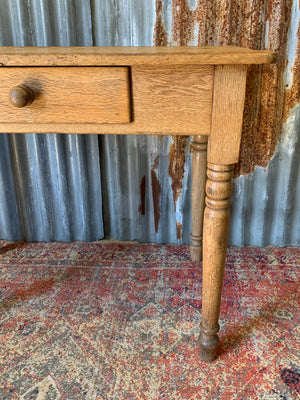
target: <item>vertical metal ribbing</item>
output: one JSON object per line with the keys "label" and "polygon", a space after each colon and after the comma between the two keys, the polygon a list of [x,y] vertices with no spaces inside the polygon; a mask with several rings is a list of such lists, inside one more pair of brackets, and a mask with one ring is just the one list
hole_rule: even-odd
{"label": "vertical metal ribbing", "polygon": [[[0,192],[0,238],[11,240],[46,241],[59,240],[63,241],[82,240],[96,240],[103,237],[102,204],[99,149],[97,136],[73,135],[36,134],[24,135],[10,135],[0,134],[1,181]],[[0,2],[1,34],[1,45],[25,46],[82,45],[93,45],[90,1],[78,1],[70,2],[65,0],[49,2],[39,1],[4,0]]]}

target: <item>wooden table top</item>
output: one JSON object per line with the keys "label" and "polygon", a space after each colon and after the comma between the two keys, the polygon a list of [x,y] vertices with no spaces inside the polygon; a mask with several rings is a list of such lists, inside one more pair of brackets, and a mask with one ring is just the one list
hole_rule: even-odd
{"label": "wooden table top", "polygon": [[193,64],[210,64],[214,65],[223,64],[255,64],[274,63],[276,60],[276,53],[265,50],[253,50],[241,47],[225,46],[210,46],[206,47],[192,46],[175,46],[171,47],[0,47],[0,66],[20,66],[25,64],[33,66],[53,66],[76,65],[86,66],[91,65],[127,65],[156,64],[160,65]]}

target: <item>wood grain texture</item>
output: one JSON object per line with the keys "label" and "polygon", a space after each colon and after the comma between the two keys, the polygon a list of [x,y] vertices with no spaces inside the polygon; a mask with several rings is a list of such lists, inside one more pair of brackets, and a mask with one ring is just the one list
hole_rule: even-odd
{"label": "wood grain texture", "polygon": [[211,130],[208,148],[208,162],[219,164],[233,164],[238,162],[242,129],[246,82],[247,66],[243,65],[218,65],[215,69],[213,104]]}
{"label": "wood grain texture", "polygon": [[[130,103],[128,67],[58,67],[54,68],[40,67],[17,67],[13,68],[0,68],[0,123],[45,124],[56,124],[65,123],[69,124],[71,129],[73,124],[82,123],[90,124],[125,123],[130,122]],[[19,109],[10,104],[9,97],[11,88],[17,85],[26,85],[34,92],[34,101],[29,105]],[[36,127],[33,131],[40,129]],[[8,125],[7,130],[11,130]]]}
{"label": "wood grain texture", "polygon": [[0,66],[20,66],[24,65],[39,66],[51,66],[78,65],[82,66],[105,65],[144,65],[146,64],[157,65],[194,64],[192,65],[207,64],[253,64],[272,63],[276,61],[276,54],[269,51],[258,51],[240,47],[226,46],[210,46],[206,47],[190,46],[175,46],[171,47],[4,47],[0,48]]}
{"label": "wood grain texture", "polygon": [[[97,105],[97,97],[93,82],[96,72],[103,67],[84,67],[78,77],[85,76],[85,82],[74,88],[74,79],[66,83],[67,75],[61,83],[61,91],[52,93],[56,107],[52,109],[48,109],[49,102],[43,103],[40,112],[38,112],[39,99],[35,100],[30,107],[19,114],[11,106],[4,108],[4,113],[0,118],[0,132],[25,133],[35,132],[42,133],[77,133],[136,134],[191,135],[196,134],[209,135],[210,131],[214,70],[214,66],[194,66],[188,65],[184,67],[174,66],[159,67],[155,66],[138,66],[130,68],[132,85],[131,92],[132,122],[128,123],[128,110],[127,93],[123,91],[114,104],[115,116],[114,123],[119,118],[122,123],[108,124],[98,124],[92,122],[98,122],[99,105]],[[41,68],[37,67],[33,71],[49,71],[49,78],[47,73],[47,78],[51,79],[52,70],[58,80],[61,75],[58,71],[62,69],[76,71],[78,67]],[[76,93],[73,104],[71,101],[65,106],[63,98],[66,85],[71,86]],[[95,111],[91,110],[82,115],[76,115],[74,120],[72,115],[77,114],[81,107],[90,108],[89,95],[95,95]],[[5,80],[1,78],[1,72],[18,70],[18,68],[0,68],[0,85],[9,86]],[[112,78],[111,99],[115,98],[114,87],[117,83]],[[42,119],[43,113],[51,115],[59,114],[54,121],[49,117]],[[0,97],[0,105],[2,109],[6,96],[2,93]],[[85,97],[85,85],[90,85],[89,91]],[[103,105],[105,110],[111,106],[105,101]],[[109,71],[119,70],[118,68],[102,68]],[[34,121],[31,113],[31,109],[36,111]],[[70,113],[68,119],[64,121],[66,111]],[[56,108],[62,102],[65,107]],[[101,90],[98,95],[101,103]],[[44,82],[45,92],[47,82]],[[36,124],[29,124],[32,120]],[[14,79],[13,86],[17,83]],[[25,71],[27,67],[20,70]],[[60,115],[63,110],[64,115]]]}
{"label": "wood grain texture", "polygon": [[184,135],[197,134],[208,135],[210,131],[214,68],[211,66],[192,66],[188,65],[183,68],[174,66],[166,66],[162,68],[154,66],[149,67],[143,66],[132,67],[133,99],[134,119],[134,123],[137,129],[141,132],[145,132],[177,134],[186,134]]}
{"label": "wood grain texture", "polygon": [[221,295],[225,262],[227,247],[227,242],[229,222],[229,212],[231,188],[231,181],[233,174],[234,165],[218,165],[208,163],[207,173],[206,194],[206,206],[204,214],[203,247],[203,284],[202,307],[202,318],[200,340],[201,358],[206,361],[211,361],[215,358],[218,341],[217,333],[219,329],[218,322],[220,309]]}
{"label": "wood grain texture", "polygon": [[203,222],[205,202],[206,168],[207,170],[207,144],[208,136],[194,136],[194,140],[191,144],[191,151],[193,152],[192,165],[192,189],[191,198],[192,196],[191,207],[192,220],[191,223],[191,239],[190,252],[192,261],[199,262],[202,260],[202,251],[203,229]]}

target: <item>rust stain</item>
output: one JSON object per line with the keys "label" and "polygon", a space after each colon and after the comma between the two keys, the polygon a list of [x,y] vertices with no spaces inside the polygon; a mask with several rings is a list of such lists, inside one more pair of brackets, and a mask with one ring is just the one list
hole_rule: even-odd
{"label": "rust stain", "polygon": [[[163,46],[167,46],[168,44],[168,36],[162,20],[163,9],[162,0],[156,0],[155,5],[156,18],[154,26],[153,41],[154,46],[160,47]],[[161,142],[162,140],[162,135],[157,135],[157,137]]]}
{"label": "rust stain", "polygon": [[154,46],[167,46],[168,42],[168,38],[167,33],[164,26],[162,18],[163,7],[162,4],[162,0],[156,0],[155,6],[156,16],[156,22],[155,20],[153,39]]}
{"label": "rust stain", "polygon": [[[289,88],[284,88],[283,76],[287,63],[287,36],[289,28],[293,0],[252,1],[226,0],[219,1],[199,0],[194,10],[189,9],[188,0],[172,0],[172,37],[168,39],[167,34],[162,23],[162,0],[156,0],[156,18],[154,38],[155,45],[166,45],[170,43],[180,45],[186,45],[192,40],[197,39],[199,45],[229,45],[247,47],[253,49],[269,49],[278,53],[277,65],[253,66],[249,67],[240,155],[240,160],[235,170],[235,176],[252,172],[256,166],[266,167],[274,152],[280,135],[282,131],[282,124],[288,118],[290,111],[299,101],[300,63],[299,44],[300,36],[298,27],[298,43],[295,61],[292,71],[293,75],[293,85]],[[170,165],[169,172],[173,182],[172,188],[175,204],[181,189],[182,173],[179,166],[174,166],[174,159],[170,153]],[[194,35],[198,24],[198,33],[195,39]],[[171,153],[175,151],[174,146]]]}
{"label": "rust stain", "polygon": [[[193,11],[189,8],[187,0],[173,0],[172,7],[172,19],[173,23],[172,28],[172,41],[179,46],[187,45],[192,40],[197,39],[198,44],[202,46],[215,44],[215,37],[214,37],[216,21],[216,3],[209,0],[199,0],[196,7]],[[195,30],[197,23],[199,27],[197,38],[195,36]]]}
{"label": "rust stain", "polygon": [[187,2],[187,0],[173,0],[172,7],[172,22],[173,20],[172,29],[172,38],[178,45],[182,46],[186,45],[191,40],[194,30],[195,21],[194,12],[189,9]]}
{"label": "rust stain", "polygon": [[182,188],[182,182],[184,174],[184,169],[186,148],[188,143],[189,137],[187,136],[173,136],[173,142],[170,147],[169,154],[169,167],[168,172],[170,177],[172,181],[171,188],[172,186],[174,204],[176,209],[176,204],[179,196],[180,196]]}
{"label": "rust stain", "polygon": [[[292,0],[276,0],[268,3],[265,18],[269,22],[268,43],[268,49],[278,52],[278,60],[276,65],[253,66],[249,68],[247,79],[246,97],[240,155],[240,159],[235,171],[235,176],[252,172],[256,166],[266,167],[273,155],[280,135],[282,130],[285,92],[283,81],[283,76],[287,63],[286,55],[287,53],[287,36],[290,23],[290,17],[292,4]],[[261,28],[261,24],[258,24],[259,28],[259,32],[249,39],[249,47],[258,49],[257,45],[263,45],[257,38],[265,35]],[[264,18],[263,13],[255,17]]]}
{"label": "rust stain", "polygon": [[[299,23],[297,33],[297,44],[294,64],[292,68],[293,78],[292,86],[285,91],[284,108],[283,115],[284,121],[289,117],[290,111],[293,108],[299,103],[300,99],[300,21]],[[300,8],[300,2],[299,5]]]}
{"label": "rust stain", "polygon": [[140,202],[139,211],[141,215],[145,215],[145,200],[146,182],[146,178],[145,174],[142,178],[140,185]]}
{"label": "rust stain", "polygon": [[182,224],[180,222],[176,221],[176,225],[177,239],[180,239],[178,240],[182,239]]}
{"label": "rust stain", "polygon": [[153,164],[152,169],[158,169],[159,161],[159,156],[158,154],[154,160]]}
{"label": "rust stain", "polygon": [[151,174],[151,181],[152,191],[153,203],[154,213],[155,231],[157,234],[159,223],[161,210],[160,209],[160,204],[161,186],[156,174],[156,173],[152,167]]}

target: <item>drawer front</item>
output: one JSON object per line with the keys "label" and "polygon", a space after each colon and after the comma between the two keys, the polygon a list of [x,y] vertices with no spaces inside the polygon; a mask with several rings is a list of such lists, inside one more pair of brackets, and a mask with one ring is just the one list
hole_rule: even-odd
{"label": "drawer front", "polygon": [[[0,123],[45,124],[99,124],[130,123],[130,106],[129,67],[2,67],[0,71]],[[11,103],[11,89],[16,86],[30,88],[33,93],[33,102],[19,108]]]}

